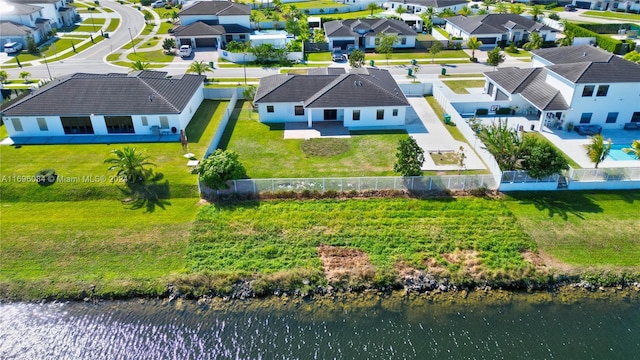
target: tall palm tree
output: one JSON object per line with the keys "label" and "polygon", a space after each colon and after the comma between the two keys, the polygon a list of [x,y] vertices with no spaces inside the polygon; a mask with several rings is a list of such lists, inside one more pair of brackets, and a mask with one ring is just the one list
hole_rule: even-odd
{"label": "tall palm tree", "polygon": [[465,5],[459,10],[458,14],[466,17],[473,13],[472,12],[471,9],[467,6]]}
{"label": "tall palm tree", "polygon": [[194,62],[190,64],[186,72],[189,73],[195,73],[199,75],[203,75],[206,72],[213,72],[213,71],[209,65],[209,64],[203,61],[194,61]]}
{"label": "tall palm tree", "polygon": [[544,14],[543,9],[544,8],[540,5],[534,5],[529,12],[533,15],[533,19],[534,21],[538,21],[539,16]]}
{"label": "tall palm tree", "polygon": [[407,12],[407,9],[405,8],[401,5],[399,5],[396,9],[396,13],[399,15],[401,15]]}
{"label": "tall palm tree", "polygon": [[142,60],[138,60],[136,61],[130,65],[130,70],[131,72],[136,71],[142,71],[147,70],[150,68],[150,64],[146,62],[140,61]]}
{"label": "tall palm tree", "polygon": [[539,49],[542,47],[543,43],[544,42],[542,37],[540,36],[538,32],[535,31],[531,33],[531,35],[529,41],[523,46],[525,50]]}
{"label": "tall palm tree", "polygon": [[126,178],[127,182],[134,183],[143,182],[150,173],[150,169],[145,168],[149,166],[155,166],[154,162],[149,161],[150,157],[144,155],[142,151],[137,151],[136,148],[126,147],[123,150],[117,149],[111,151],[114,157],[105,159],[104,164],[110,164],[109,171],[116,171],[116,175]]}
{"label": "tall palm tree", "polygon": [[631,148],[623,148],[622,150],[626,153],[631,154],[635,154],[635,155],[639,160],[640,158],[640,140],[634,140],[631,146]]}
{"label": "tall palm tree", "polygon": [[443,18],[447,18],[452,17],[456,15],[454,11],[449,8],[445,8],[443,11],[438,14],[438,17]]}
{"label": "tall palm tree", "polygon": [[467,47],[472,50],[472,58],[475,58],[475,50],[479,49],[482,45],[482,42],[477,39],[477,37],[472,37],[467,40]]}
{"label": "tall palm tree", "polygon": [[370,12],[370,16],[373,17],[373,12],[378,9],[378,5],[376,3],[372,2],[370,2],[367,6],[367,10],[371,11]]}
{"label": "tall palm tree", "polygon": [[597,134],[591,137],[592,141],[591,144],[585,145],[589,159],[595,164],[595,168],[597,169],[599,164],[607,157],[611,149],[612,144],[610,139],[608,139],[606,144],[601,134]]}

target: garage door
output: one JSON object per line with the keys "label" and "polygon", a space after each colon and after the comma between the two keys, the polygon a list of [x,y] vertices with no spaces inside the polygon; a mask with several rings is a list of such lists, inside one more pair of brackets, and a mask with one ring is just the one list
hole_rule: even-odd
{"label": "garage door", "polygon": [[353,40],[334,40],[333,43],[333,47],[335,48],[339,47],[344,50],[346,50],[347,46],[351,44],[355,44],[355,41]]}
{"label": "garage door", "polygon": [[575,4],[577,8],[586,9],[590,9],[591,3],[591,2],[578,1],[577,0]]}
{"label": "garage door", "polygon": [[183,45],[191,45],[191,41],[190,38],[180,38],[179,41],[178,40],[180,46]]}
{"label": "garage door", "polygon": [[215,47],[217,43],[217,42],[216,38],[196,38],[195,41],[195,45],[197,48],[202,47]]}
{"label": "garage door", "polygon": [[482,42],[482,44],[486,46],[487,45],[494,45],[496,42],[496,37],[492,37],[488,38],[478,38],[478,40]]}

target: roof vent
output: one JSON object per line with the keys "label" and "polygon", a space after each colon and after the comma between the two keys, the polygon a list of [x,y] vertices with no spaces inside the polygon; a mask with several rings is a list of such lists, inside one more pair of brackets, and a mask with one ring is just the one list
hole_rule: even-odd
{"label": "roof vent", "polygon": [[364,86],[363,85],[361,81],[358,81],[358,86],[360,87]]}
{"label": "roof vent", "polygon": [[152,102],[153,100],[153,95],[149,95],[148,100],[149,98],[149,102]]}
{"label": "roof vent", "polygon": [[587,55],[587,53],[585,52],[583,52],[583,57],[586,57]]}

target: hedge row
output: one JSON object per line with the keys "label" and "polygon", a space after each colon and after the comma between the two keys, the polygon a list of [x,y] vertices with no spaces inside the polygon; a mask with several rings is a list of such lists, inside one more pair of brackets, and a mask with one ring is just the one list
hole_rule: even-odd
{"label": "hedge row", "polygon": [[594,32],[600,34],[617,34],[619,29],[623,28],[627,30],[640,30],[638,26],[628,23],[612,23],[610,24],[580,24],[579,26],[583,28]]}
{"label": "hedge row", "polygon": [[575,37],[596,37],[596,44],[601,48],[607,51],[617,54],[623,54],[622,46],[623,42],[620,40],[614,39],[606,35],[602,35],[595,32],[574,24],[568,23],[565,30],[569,30],[572,31]]}

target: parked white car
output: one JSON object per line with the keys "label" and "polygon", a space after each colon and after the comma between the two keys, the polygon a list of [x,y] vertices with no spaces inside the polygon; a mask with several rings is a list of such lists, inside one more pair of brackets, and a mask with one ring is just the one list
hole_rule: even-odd
{"label": "parked white car", "polygon": [[180,57],[187,57],[191,56],[192,50],[191,46],[189,45],[182,45],[181,47],[180,45],[179,53]]}
{"label": "parked white car", "polygon": [[15,42],[9,42],[4,45],[4,52],[7,53],[16,53],[22,50],[23,47],[21,43]]}
{"label": "parked white car", "polygon": [[163,0],[160,0],[153,2],[152,5],[153,8],[160,8],[165,6],[165,2]]}

